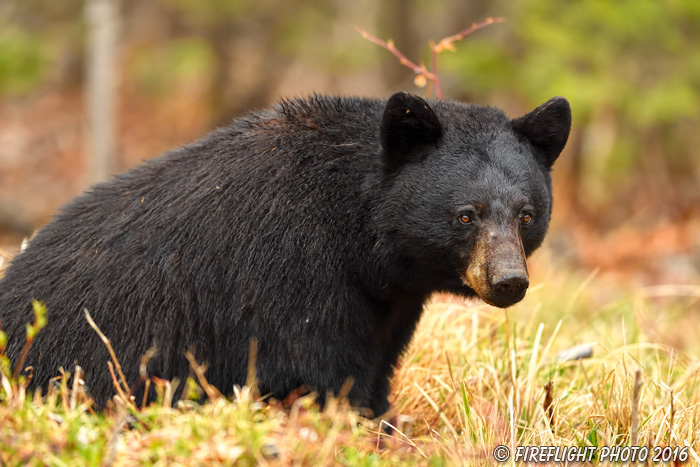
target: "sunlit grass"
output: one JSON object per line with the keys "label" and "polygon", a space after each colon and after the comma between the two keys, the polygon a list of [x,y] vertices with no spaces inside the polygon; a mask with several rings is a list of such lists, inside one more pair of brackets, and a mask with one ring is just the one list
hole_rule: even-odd
{"label": "sunlit grass", "polygon": [[[506,311],[456,297],[437,295],[427,305],[423,319],[395,375],[392,396],[395,430],[391,436],[381,435],[377,424],[362,418],[340,401],[333,402],[321,413],[309,398],[299,398],[289,406],[262,403],[246,388],[237,390],[233,402],[220,399],[202,404],[185,400],[171,408],[167,401],[140,410],[119,406],[103,414],[91,413],[89,399],[78,384],[62,383],[42,398],[28,396],[20,385],[4,376],[0,388],[0,464],[111,465],[296,464],[405,465],[473,464],[493,465],[492,448],[502,443],[514,450],[517,445],[594,446],[630,445],[635,437],[637,446],[689,446],[690,461],[699,462],[700,394],[698,378],[700,347],[697,333],[700,286],[679,283],[637,289],[591,271],[580,271],[555,264],[545,249],[531,261],[532,285],[524,302]],[[579,344],[589,344],[594,352],[590,358],[561,362],[556,354]],[[641,383],[634,408],[635,378]]]}

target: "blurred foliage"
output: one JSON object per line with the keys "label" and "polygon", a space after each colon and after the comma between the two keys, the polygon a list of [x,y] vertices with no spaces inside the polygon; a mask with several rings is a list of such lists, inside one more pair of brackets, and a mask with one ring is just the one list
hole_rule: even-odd
{"label": "blurred foliage", "polygon": [[[604,211],[609,222],[634,213],[644,223],[652,211],[671,219],[691,216],[700,206],[698,153],[700,116],[700,4],[697,0],[641,1],[582,0],[578,2],[532,0],[527,2],[394,0],[379,4],[364,0],[353,6],[337,0],[290,0],[282,3],[271,0],[159,0],[152,2],[120,0],[123,62],[122,80],[139,95],[160,99],[173,99],[179,84],[193,82],[206,90],[212,126],[252,108],[268,106],[301,71],[308,92],[358,92],[386,95],[400,88],[421,92],[412,85],[412,72],[400,68],[391,55],[363,40],[353,31],[356,24],[382,37],[395,39],[397,47],[415,60],[423,50],[423,63],[430,64],[426,42],[446,36],[488,16],[502,16],[508,21],[476,33],[458,44],[456,52],[441,55],[441,79],[446,97],[504,106],[509,113],[525,112],[556,94],[569,98],[574,114],[574,126],[566,157],[557,165],[558,179],[565,179],[570,205],[587,217]],[[85,51],[84,1],[25,0],[0,4],[0,99],[27,95],[50,84],[81,86]],[[349,90],[348,83],[361,83]]]}
{"label": "blurred foliage", "polygon": [[0,98],[9,97],[25,96],[45,86],[60,74],[73,77],[70,60],[74,57],[83,54],[83,43],[82,2],[75,1],[61,2],[50,0],[9,0],[0,4]]}
{"label": "blurred foliage", "polygon": [[680,118],[695,115],[700,99],[700,3],[694,1],[648,2],[587,0],[573,3],[536,0],[517,3],[508,15],[511,24],[506,35],[495,41],[493,36],[465,41],[451,62],[451,68],[458,73],[471,93],[514,90],[532,104],[538,104],[557,92],[565,94],[571,102],[577,120],[588,120],[603,108],[615,108],[628,121],[641,126],[672,122]]}
{"label": "blurred foliage", "polygon": [[[149,94],[167,96],[174,91],[174,86],[180,82],[194,80],[206,80],[216,67],[216,58],[208,43],[203,40],[195,38],[183,38],[170,41],[164,46],[145,44],[134,52],[132,57],[125,65],[128,72],[133,78],[135,84],[141,91]],[[170,70],[167,74],[162,73],[162,70]]]}
{"label": "blurred foliage", "polygon": [[41,39],[21,29],[6,24],[0,26],[0,95],[23,95],[33,90],[39,85],[46,74],[49,63],[49,56],[47,47]]}
{"label": "blurred foliage", "polygon": [[[573,193],[581,208],[593,211],[616,198],[626,204],[633,200],[624,197],[642,191],[649,197],[668,197],[671,190],[685,207],[676,206],[678,211],[696,209],[699,201],[697,185],[700,174],[697,154],[700,92],[700,2],[689,0],[663,2],[586,0],[571,3],[548,0],[535,0],[527,2],[514,2],[493,13],[508,17],[509,24],[502,32],[476,35],[461,43],[455,55],[445,57],[445,68],[459,79],[457,86],[465,96],[488,101],[484,96],[501,96],[500,101],[513,98],[531,108],[557,94],[570,99],[574,116],[574,132],[568,149],[575,161],[571,170],[578,193]],[[668,186],[668,180],[679,182],[674,187]],[[640,204],[653,202],[639,198]]]}

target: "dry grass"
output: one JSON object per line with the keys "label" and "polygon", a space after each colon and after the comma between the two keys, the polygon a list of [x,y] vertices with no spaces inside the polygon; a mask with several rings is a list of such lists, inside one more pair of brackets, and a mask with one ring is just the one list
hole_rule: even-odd
{"label": "dry grass", "polygon": [[9,264],[10,261],[12,257],[12,255],[4,249],[0,248],[0,278],[2,278],[4,274],[4,271]]}
{"label": "dry grass", "polygon": [[[3,375],[0,387],[0,464],[67,465],[148,465],[265,464],[436,465],[449,464],[492,465],[491,452],[496,445],[608,446],[635,443],[642,446],[689,446],[690,462],[699,462],[700,396],[698,381],[700,345],[692,329],[697,329],[700,286],[687,284],[635,289],[599,276],[556,267],[544,251],[532,261],[534,283],[524,302],[506,311],[448,296],[436,296],[429,304],[411,346],[396,373],[392,393],[397,429],[391,437],[378,435],[378,427],[336,400],[321,414],[308,398],[297,399],[290,409],[260,402],[245,388],[237,390],[233,402],[220,399],[201,405],[187,400],[170,407],[166,382],[156,381],[164,395],[159,403],[141,410],[121,404],[105,414],[93,414],[81,384],[63,382],[42,398],[27,396],[21,385]],[[556,353],[583,343],[594,343],[592,358],[560,363]]]}

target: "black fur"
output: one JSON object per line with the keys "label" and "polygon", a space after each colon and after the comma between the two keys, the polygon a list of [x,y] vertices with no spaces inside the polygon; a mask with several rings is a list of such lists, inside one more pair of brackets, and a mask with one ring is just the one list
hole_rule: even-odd
{"label": "black fur", "polygon": [[[24,341],[24,325],[31,320],[31,299],[39,299],[47,304],[49,324],[37,337],[25,363],[34,367],[34,385],[46,386],[61,366],[71,369],[75,361],[85,369],[86,384],[100,406],[114,393],[107,367],[108,352],[81,312],[85,306],[103,332],[110,338],[130,383],[137,381],[139,358],[154,344],[158,352],[148,365],[149,375],[185,379],[191,370],[182,352],[193,348],[197,360],[208,362],[208,380],[226,394],[246,380],[249,340],[258,339],[257,374],[260,392],[281,398],[302,385],[321,394],[336,393],[350,376],[354,379],[350,401],[379,415],[388,410],[389,379],[396,361],[410,340],[427,297],[436,290],[475,295],[462,279],[478,227],[460,225],[456,219],[463,205],[481,205],[483,218],[512,218],[514,205],[525,200],[536,209],[534,224],[521,233],[527,255],[542,242],[549,220],[551,193],[549,173],[538,160],[540,147],[547,148],[547,168],[569,133],[561,99],[550,119],[528,117],[512,122],[498,109],[451,102],[426,102],[403,93],[389,101],[364,98],[315,97],[284,101],[272,110],[252,113],[192,144],[167,153],[91,189],[65,206],[14,261],[0,284],[0,320],[9,337],[8,354],[16,360]],[[391,111],[393,103],[414,111],[413,116]],[[419,145],[423,156],[409,157]]]}
{"label": "black fur", "polygon": [[429,152],[429,147],[437,144],[442,134],[442,127],[435,113],[423,99],[407,93],[397,93],[390,98],[384,110],[380,130],[381,145],[384,151],[386,168],[391,170],[406,162],[419,160]]}
{"label": "black fur", "polygon": [[561,97],[554,97],[528,114],[513,121],[513,127],[530,141],[541,152],[542,160],[546,167],[550,168],[565,146],[568,138],[572,118],[568,101]]}

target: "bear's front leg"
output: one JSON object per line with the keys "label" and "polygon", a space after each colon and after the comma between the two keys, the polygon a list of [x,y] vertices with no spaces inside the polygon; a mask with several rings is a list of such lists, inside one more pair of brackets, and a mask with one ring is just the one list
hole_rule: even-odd
{"label": "bear's front leg", "polygon": [[372,411],[372,417],[377,418],[383,416],[391,409],[391,405],[388,399],[390,392],[390,376],[383,375],[379,375],[375,383],[375,386],[372,393],[368,408]]}

